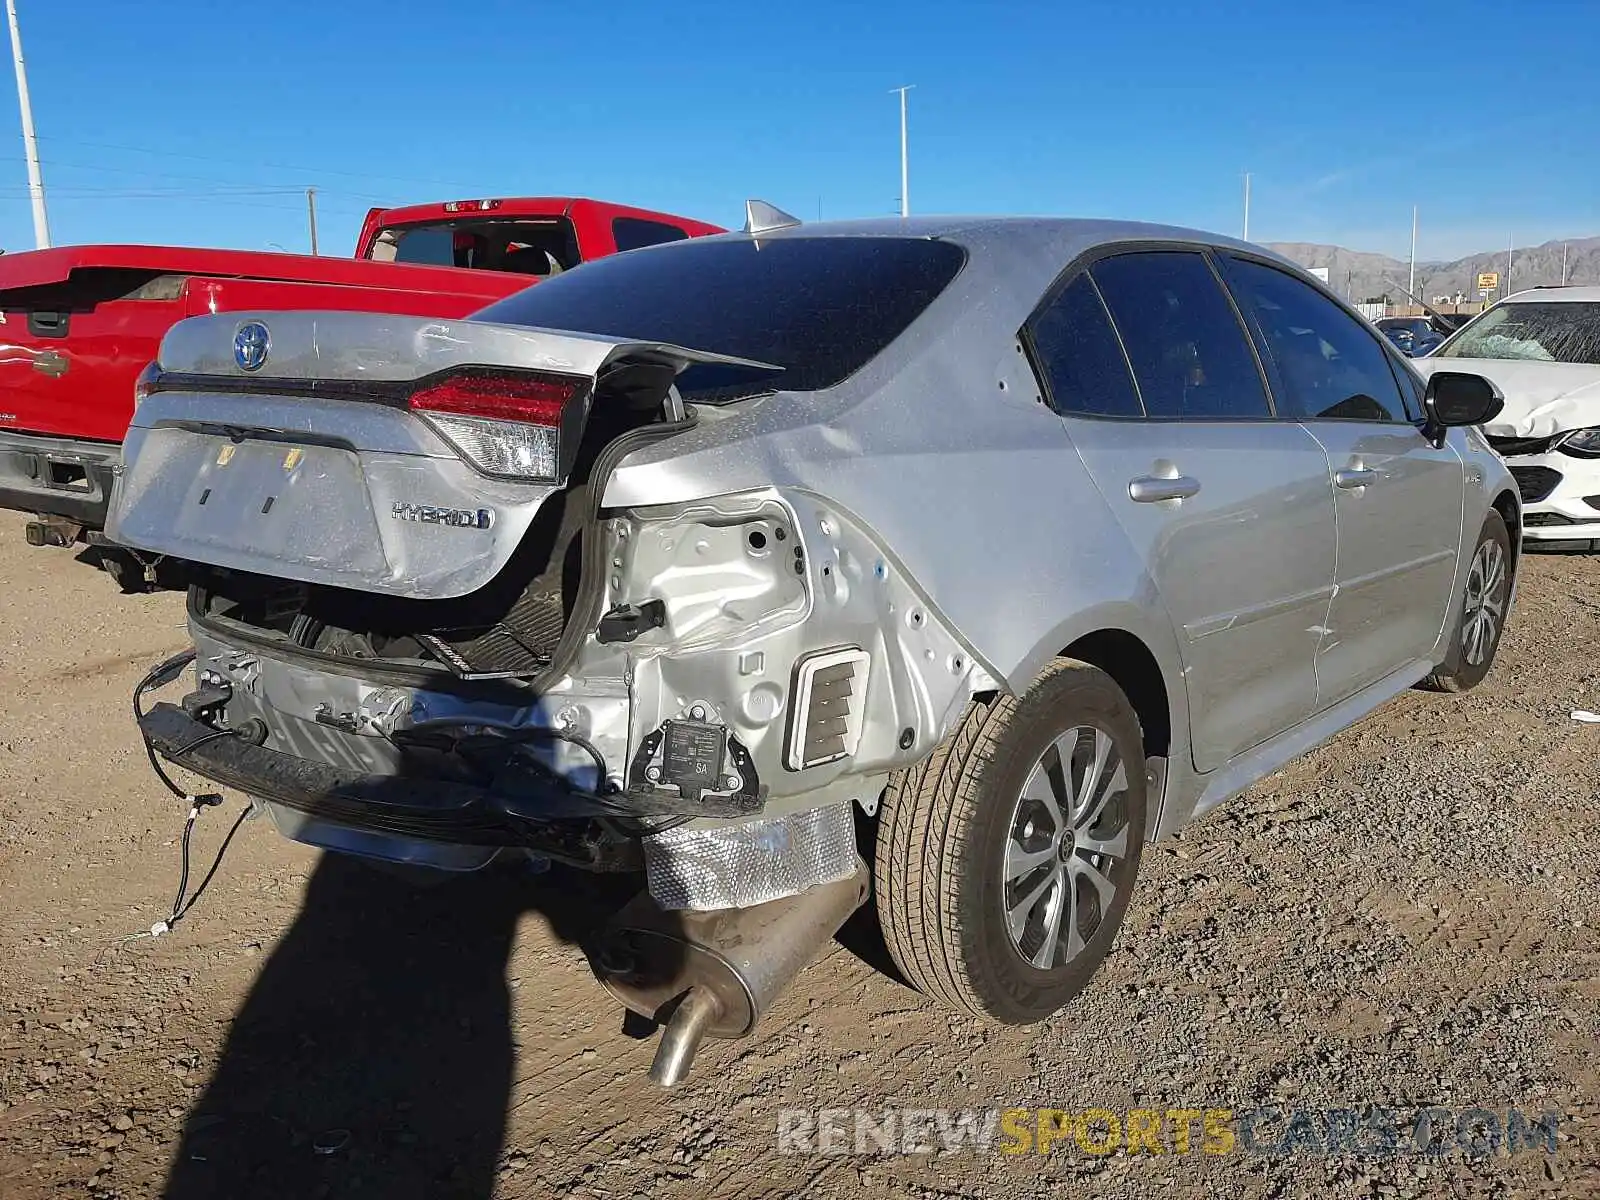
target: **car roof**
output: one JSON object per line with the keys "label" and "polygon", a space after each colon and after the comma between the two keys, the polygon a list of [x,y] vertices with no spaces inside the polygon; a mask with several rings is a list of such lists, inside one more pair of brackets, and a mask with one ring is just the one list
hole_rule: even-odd
{"label": "car roof", "polygon": [[1572,286],[1546,286],[1529,289],[1513,294],[1501,303],[1534,302],[1542,302],[1600,303],[1600,286]]}
{"label": "car roof", "polygon": [[1184,227],[1125,220],[1039,216],[956,216],[887,217],[788,225],[758,233],[738,232],[698,241],[887,237],[941,239],[963,246],[969,253],[969,272],[1022,300],[1030,310],[1051,281],[1073,260],[1102,246],[1145,242],[1236,249],[1275,262],[1314,282],[1301,266],[1264,247],[1221,235]]}
{"label": "car roof", "polygon": [[1221,235],[1184,227],[1125,220],[1039,216],[941,215],[931,216],[870,218],[797,224],[760,232],[759,238],[790,237],[861,237],[866,236],[936,238],[964,241],[977,235],[1014,243],[1058,243],[1067,238],[1088,246],[1126,241],[1159,240],[1230,246],[1274,258],[1282,258],[1267,249]]}

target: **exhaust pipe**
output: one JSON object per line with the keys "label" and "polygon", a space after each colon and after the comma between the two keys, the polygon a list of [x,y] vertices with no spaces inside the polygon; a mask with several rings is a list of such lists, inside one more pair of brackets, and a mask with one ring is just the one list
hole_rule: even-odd
{"label": "exhaust pipe", "polygon": [[644,890],[615,916],[595,955],[596,970],[603,985],[628,1009],[665,1027],[649,1075],[660,1086],[673,1087],[685,1078],[704,1037],[739,1038],[751,1033],[767,1009],[867,897],[868,874],[860,861],[848,879],[813,887],[791,897],[744,908],[703,912],[662,910]]}

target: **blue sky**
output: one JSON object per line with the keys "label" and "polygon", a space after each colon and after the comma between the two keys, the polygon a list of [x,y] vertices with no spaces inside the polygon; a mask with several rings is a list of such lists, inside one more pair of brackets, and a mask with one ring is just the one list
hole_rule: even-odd
{"label": "blue sky", "polygon": [[[898,108],[889,88],[911,83],[911,207],[926,212],[1018,212],[1135,217],[1239,232],[1243,172],[1253,173],[1252,238],[1332,242],[1404,256],[1413,202],[1422,207],[1420,256],[1440,259],[1505,245],[1600,233],[1600,96],[1584,57],[1600,44],[1600,4],[1578,0],[1346,3],[1040,3],[885,0],[651,4],[480,0],[460,5],[342,0],[234,3],[164,0],[17,0],[56,242],[130,241],[305,249],[304,186],[318,187],[323,252],[347,254],[368,206],[485,195],[586,194],[738,224],[745,196],[765,197],[805,218],[892,214],[898,205]],[[0,81],[0,246],[16,251],[33,245],[22,147],[10,78]]]}

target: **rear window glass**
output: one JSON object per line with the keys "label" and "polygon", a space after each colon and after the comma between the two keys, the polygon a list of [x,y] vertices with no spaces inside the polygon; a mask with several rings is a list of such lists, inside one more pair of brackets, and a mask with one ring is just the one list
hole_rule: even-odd
{"label": "rear window glass", "polygon": [[549,276],[577,266],[580,258],[571,224],[563,218],[540,220],[501,220],[467,219],[386,227],[377,234],[369,255],[373,260]]}
{"label": "rear window glass", "polygon": [[792,237],[693,239],[589,262],[584,268],[526,289],[475,314],[482,320],[662,342],[759,361],[783,368],[782,375],[711,365],[691,367],[678,377],[681,394],[706,402],[778,389],[810,392],[834,386],[856,372],[898,337],[950,283],[965,261],[965,251],[950,242],[896,237]]}

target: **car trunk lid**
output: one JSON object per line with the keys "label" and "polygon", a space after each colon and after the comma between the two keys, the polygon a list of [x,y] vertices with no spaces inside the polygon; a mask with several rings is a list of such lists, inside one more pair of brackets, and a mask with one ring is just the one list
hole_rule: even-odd
{"label": "car trunk lid", "polygon": [[[762,364],[655,342],[474,322],[344,313],[228,314],[175,325],[163,344],[158,370],[129,430],[108,535],[136,548],[259,575],[412,599],[459,598],[484,586],[508,566],[550,498],[566,489],[580,457],[632,429],[661,422],[674,376],[690,363]],[[516,460],[486,455],[485,442],[527,422],[501,419],[522,410],[496,408],[508,384],[549,386],[566,397],[549,440],[559,445],[558,471],[518,475]],[[423,411],[418,397],[453,388],[444,411]]]}

